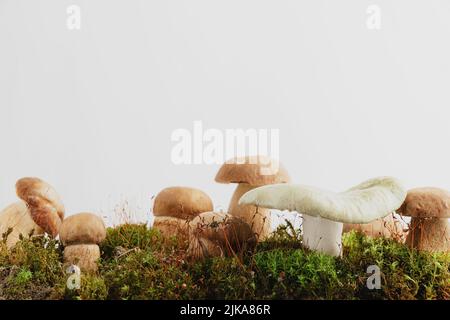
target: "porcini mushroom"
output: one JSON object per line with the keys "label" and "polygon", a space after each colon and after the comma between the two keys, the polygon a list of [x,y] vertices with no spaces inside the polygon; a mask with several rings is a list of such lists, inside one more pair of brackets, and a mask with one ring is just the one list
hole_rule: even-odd
{"label": "porcini mushroom", "polygon": [[76,265],[82,270],[88,272],[95,272],[98,268],[97,262],[100,257],[100,250],[98,245],[106,238],[106,229],[103,220],[95,214],[87,213],[80,213],[69,217],[64,220],[60,230],[60,239],[64,246],[64,263],[68,265]]}
{"label": "porcini mushroom", "polygon": [[159,230],[164,237],[168,237],[176,235],[181,239],[187,239],[188,235],[188,225],[189,221],[201,213],[214,210],[212,201],[208,195],[202,191],[198,189],[186,187],[169,187],[161,191],[154,200],[153,211],[155,218],[153,226],[154,228]]}
{"label": "porcini mushroom", "polygon": [[43,234],[44,232],[41,227],[36,224],[31,217],[30,212],[26,204],[22,201],[15,203],[10,205],[0,212],[0,239],[1,241],[4,235],[6,238],[6,244],[7,248],[11,248],[20,240],[20,236],[27,238],[30,234],[37,235]]}
{"label": "porcini mushroom", "polygon": [[240,203],[248,204],[281,210],[296,211],[303,214],[303,244],[308,248],[334,256],[341,256],[341,239],[343,223],[366,223],[386,216],[400,207],[406,196],[406,192],[396,179],[388,177],[381,177],[366,181],[342,193],[335,193],[308,186],[285,184],[271,185],[258,188],[248,192],[241,197]]}
{"label": "porcini mushroom", "polygon": [[65,208],[54,188],[47,183],[37,178],[22,178],[16,182],[16,192],[19,198],[23,200],[27,204],[32,218],[45,232],[54,237],[58,234],[61,223],[64,218]]}
{"label": "porcini mushroom", "polygon": [[61,221],[64,217],[64,206],[54,188],[47,183],[37,178],[22,178],[16,182],[16,192],[19,198],[23,200],[9,206],[0,212],[0,237],[8,233],[6,240],[7,247],[11,249],[19,240],[21,235],[26,238],[31,234],[36,235],[42,234],[46,232],[51,236],[55,237],[58,233],[61,223]]}
{"label": "porcini mushroom", "polygon": [[405,239],[406,234],[404,231],[404,227],[401,221],[392,213],[383,218],[374,220],[375,221],[365,224],[350,224],[346,223],[343,227],[343,233],[349,232],[353,230],[360,232],[370,237],[377,238],[381,237],[394,239],[402,243]]}
{"label": "porcini mushroom", "polygon": [[418,188],[408,191],[407,197],[402,205],[398,210],[400,214],[411,217],[410,228],[406,240],[406,244],[413,248],[420,250],[435,252],[450,252],[450,224],[449,220],[450,214],[450,192],[443,189],[428,187],[426,188]]}
{"label": "porcini mushroom", "polygon": [[194,218],[189,224],[189,245],[187,253],[188,257],[197,260],[209,257],[222,256],[226,255],[241,254],[254,248],[257,240],[255,235],[248,224],[241,219],[226,213],[209,212],[205,212]]}
{"label": "porcini mushroom", "polygon": [[237,183],[238,185],[234,192],[229,205],[228,213],[242,219],[249,224],[259,240],[263,240],[269,235],[271,226],[271,220],[270,211],[266,208],[258,208],[252,205],[239,204],[239,200],[243,194],[255,188],[266,185],[275,184],[286,183],[290,181],[289,175],[282,165],[277,161],[264,156],[250,156],[234,158],[225,162],[219,170],[214,180],[219,183]]}

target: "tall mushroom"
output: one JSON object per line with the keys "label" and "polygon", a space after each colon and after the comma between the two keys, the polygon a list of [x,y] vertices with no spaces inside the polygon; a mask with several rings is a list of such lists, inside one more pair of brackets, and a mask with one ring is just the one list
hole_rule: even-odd
{"label": "tall mushroom", "polygon": [[189,247],[187,253],[188,257],[198,260],[209,257],[239,254],[253,249],[256,244],[257,240],[255,235],[248,224],[241,219],[223,212],[205,212],[194,218],[189,224]]}
{"label": "tall mushroom", "polygon": [[408,191],[407,197],[402,205],[398,210],[400,214],[411,217],[409,232],[406,239],[406,243],[411,247],[420,250],[435,252],[450,252],[450,192],[439,188],[425,187],[427,188],[418,188]]}
{"label": "tall mushroom", "polygon": [[388,177],[382,177],[369,180],[342,193],[335,193],[308,186],[283,184],[261,187],[248,192],[240,199],[240,203],[254,205],[282,210],[296,211],[303,214],[303,244],[308,248],[334,256],[341,256],[341,239],[343,223],[366,223],[385,216],[399,208],[406,197],[406,192],[396,179]]}
{"label": "tall mushroom", "polygon": [[60,231],[60,239],[64,246],[64,262],[68,265],[76,265],[82,270],[88,272],[94,272],[98,270],[97,262],[100,257],[100,250],[98,245],[106,238],[106,229],[103,220],[95,214],[87,213],[80,213],[66,218],[63,222]]}
{"label": "tall mushroom", "polygon": [[257,236],[258,240],[263,240],[270,234],[271,222],[270,210],[250,205],[239,204],[240,197],[247,192],[255,188],[266,185],[285,183],[290,181],[289,175],[282,165],[277,161],[264,156],[250,156],[234,158],[225,162],[219,170],[214,180],[219,183],[237,183],[238,185],[234,192],[229,205],[228,213],[234,216],[241,218],[251,226],[253,231]]}
{"label": "tall mushroom", "polygon": [[19,198],[22,200],[9,206],[0,212],[0,239],[3,234],[10,232],[7,237],[6,242],[8,248],[13,247],[19,240],[21,235],[26,238],[31,234],[37,235],[46,232],[51,236],[55,237],[58,233],[61,223],[61,221],[64,217],[64,206],[54,188],[47,183],[37,178],[22,178],[16,182],[16,192]]}
{"label": "tall mushroom", "polygon": [[186,239],[188,236],[188,227],[189,221],[201,213],[214,210],[212,201],[208,195],[202,191],[198,189],[186,187],[169,187],[161,191],[154,200],[153,211],[155,218],[153,226],[154,228],[159,230],[164,237],[168,237],[176,235],[180,237],[180,239]]}

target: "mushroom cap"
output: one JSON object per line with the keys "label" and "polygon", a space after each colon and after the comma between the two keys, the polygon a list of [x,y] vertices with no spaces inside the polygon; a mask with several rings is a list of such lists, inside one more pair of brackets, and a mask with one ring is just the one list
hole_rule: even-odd
{"label": "mushroom cap", "polygon": [[189,240],[190,244],[188,250],[188,256],[198,259],[209,256],[216,256],[251,249],[256,245],[257,240],[255,235],[249,225],[241,219],[226,213],[220,212],[204,212],[193,219],[189,224]]}
{"label": "mushroom cap", "polygon": [[8,248],[12,248],[20,239],[21,234],[26,239],[30,234],[37,235],[43,234],[44,232],[32,219],[29,210],[27,206],[23,201],[20,201],[10,205],[4,209],[0,211],[0,240],[2,240],[4,234],[8,232],[10,228],[12,233],[9,233],[6,239],[6,244]]}
{"label": "mushroom cap", "polygon": [[270,158],[266,156],[249,156],[245,157],[237,157],[229,160],[224,163],[219,170],[214,180],[219,183],[246,183],[252,186],[261,186],[271,184],[288,183],[290,180],[288,173],[279,161]]}
{"label": "mushroom cap", "polygon": [[39,225],[44,231],[53,236],[57,235],[62,221],[64,218],[65,209],[60,197],[52,186],[38,178],[34,178],[26,177],[28,178],[23,178],[17,181],[16,186],[16,192],[19,198],[23,200],[29,207],[31,216],[37,225]]}
{"label": "mushroom cap", "polygon": [[177,238],[183,240],[188,238],[189,221],[188,220],[176,218],[168,216],[158,216],[154,218],[153,227],[154,228],[160,231],[160,232],[163,237],[168,237],[177,236]]}
{"label": "mushroom cap", "polygon": [[440,218],[450,218],[450,192],[442,189],[430,187],[426,187],[424,188],[416,188],[408,191],[406,198],[404,202],[398,211],[402,215],[420,218],[427,218],[431,217]]}
{"label": "mushroom cap", "polygon": [[171,187],[164,189],[158,194],[154,200],[153,212],[154,216],[166,216],[184,219],[189,219],[203,212],[212,211],[213,209],[213,205],[212,201],[208,195],[202,191],[198,189],[186,187]]}
{"label": "mushroom cap", "polygon": [[90,213],[81,213],[67,217],[63,222],[60,231],[60,239],[65,246],[77,244],[100,244],[106,237],[106,229],[103,220],[97,215]]}
{"label": "mushroom cap", "polygon": [[322,190],[314,187],[299,185],[284,184],[270,185],[257,188],[248,192],[242,196],[239,202],[241,204],[251,204],[272,209],[296,211],[311,216],[318,216],[333,221],[347,223],[368,223],[376,219],[382,218],[396,210],[400,207],[406,196],[406,192],[401,185],[395,178],[387,177],[379,177],[362,183],[342,193],[336,193]]}

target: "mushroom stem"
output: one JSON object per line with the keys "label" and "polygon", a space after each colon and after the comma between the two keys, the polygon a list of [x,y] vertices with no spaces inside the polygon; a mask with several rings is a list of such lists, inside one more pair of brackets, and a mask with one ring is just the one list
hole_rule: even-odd
{"label": "mushroom stem", "polygon": [[412,216],[408,235],[406,239],[406,244],[411,247],[420,250],[435,252],[450,252],[450,221],[446,218],[425,218],[413,217]]}
{"label": "mushroom stem", "polygon": [[270,210],[265,208],[259,207],[252,205],[240,205],[239,200],[245,193],[258,187],[252,186],[246,183],[240,183],[235,190],[229,205],[228,213],[236,217],[240,218],[250,225],[251,228],[256,235],[259,241],[263,240],[270,234],[271,222]]}
{"label": "mushroom stem", "polygon": [[303,214],[303,245],[310,249],[333,256],[340,256],[342,252],[342,237],[343,223],[333,221],[319,217],[314,217]]}
{"label": "mushroom stem", "polygon": [[76,265],[82,270],[86,272],[96,272],[98,268],[97,263],[100,257],[100,250],[98,244],[79,244],[75,245],[70,245],[64,248],[64,261],[67,266]]}

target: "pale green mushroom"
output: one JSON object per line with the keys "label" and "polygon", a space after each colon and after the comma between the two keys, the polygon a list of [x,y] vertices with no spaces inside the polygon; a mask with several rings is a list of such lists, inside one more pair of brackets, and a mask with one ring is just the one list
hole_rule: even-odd
{"label": "pale green mushroom", "polygon": [[363,224],[384,217],[398,209],[406,198],[406,191],[395,178],[387,177],[379,177],[362,183],[344,192],[336,193],[309,186],[288,184],[268,185],[254,189],[244,194],[239,201],[240,204],[249,204],[272,209],[295,211],[303,214],[303,244],[308,248],[334,256],[341,256],[341,240],[343,223]]}

